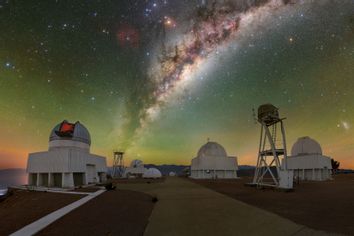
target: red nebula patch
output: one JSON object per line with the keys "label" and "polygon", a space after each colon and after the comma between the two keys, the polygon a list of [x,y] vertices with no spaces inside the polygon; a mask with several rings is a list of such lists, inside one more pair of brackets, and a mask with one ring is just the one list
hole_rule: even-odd
{"label": "red nebula patch", "polygon": [[133,26],[126,24],[120,26],[118,32],[117,31],[117,36],[118,42],[121,47],[130,47],[137,48],[139,47],[140,37],[138,30],[133,27]]}

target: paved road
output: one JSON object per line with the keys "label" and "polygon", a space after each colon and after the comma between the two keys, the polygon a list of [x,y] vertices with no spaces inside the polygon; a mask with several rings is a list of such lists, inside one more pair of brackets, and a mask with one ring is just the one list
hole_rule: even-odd
{"label": "paved road", "polygon": [[154,208],[146,229],[144,235],[148,236],[171,235],[181,235],[185,236],[190,235],[285,235],[322,235],[327,233],[317,231],[310,229],[274,214],[246,204],[201,186],[185,179],[176,177],[168,177],[164,183],[154,184],[121,184],[118,188],[142,191],[157,196],[158,201]]}

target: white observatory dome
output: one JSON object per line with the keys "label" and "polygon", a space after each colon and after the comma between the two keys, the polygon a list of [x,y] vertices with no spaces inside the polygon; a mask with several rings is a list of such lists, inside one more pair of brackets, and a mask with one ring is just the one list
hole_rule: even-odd
{"label": "white observatory dome", "polygon": [[190,177],[196,179],[208,179],[221,178],[230,179],[237,178],[237,172],[238,168],[237,161],[237,157],[228,156],[223,146],[216,142],[209,142],[209,141],[201,147],[198,152],[197,157],[193,158],[191,162],[190,171]]}
{"label": "white observatory dome", "polygon": [[134,161],[133,159],[130,165],[131,168],[136,168],[143,167],[143,161],[136,159]]}
{"label": "white observatory dome", "polygon": [[208,142],[200,148],[198,152],[198,157],[208,156],[223,157],[227,157],[227,154],[224,148],[219,144],[215,142]]}
{"label": "white observatory dome", "polygon": [[291,155],[293,156],[306,155],[311,154],[315,154],[322,155],[322,150],[320,145],[318,142],[311,138],[306,136],[307,137],[302,137],[297,140],[294,144],[291,151]]}
{"label": "white observatory dome", "polygon": [[64,121],[56,125],[52,130],[49,138],[49,142],[51,142],[57,140],[67,140],[81,142],[86,144],[89,145],[91,144],[91,140],[89,132],[85,126],[78,121],[75,123],[69,123],[68,121],[64,120]]}
{"label": "white observatory dome", "polygon": [[154,168],[150,168],[146,170],[143,175],[143,178],[161,178],[162,176],[161,172],[158,169]]}

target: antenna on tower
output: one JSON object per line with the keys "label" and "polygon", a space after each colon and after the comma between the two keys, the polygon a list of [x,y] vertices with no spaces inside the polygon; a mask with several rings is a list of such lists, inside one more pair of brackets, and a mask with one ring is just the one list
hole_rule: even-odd
{"label": "antenna on tower", "polygon": [[[259,187],[266,187],[264,186],[286,189],[292,189],[293,185],[293,172],[288,170],[287,169],[287,156],[286,145],[285,130],[283,122],[284,118],[280,118],[279,115],[278,108],[271,104],[265,104],[258,107],[258,115],[256,119],[261,125],[259,148],[256,168],[253,180],[254,181],[250,184]],[[281,165],[280,158],[283,156],[284,166]],[[280,127],[280,132],[278,132],[278,127]]]}
{"label": "antenna on tower", "polygon": [[123,177],[124,171],[125,169],[124,164],[124,160],[123,158],[124,152],[115,150],[113,152],[113,164],[112,177],[115,178],[119,178]]}
{"label": "antenna on tower", "polygon": [[252,108],[252,114],[254,122],[254,124],[257,124],[257,120],[258,122],[256,115],[255,110],[256,109]]}

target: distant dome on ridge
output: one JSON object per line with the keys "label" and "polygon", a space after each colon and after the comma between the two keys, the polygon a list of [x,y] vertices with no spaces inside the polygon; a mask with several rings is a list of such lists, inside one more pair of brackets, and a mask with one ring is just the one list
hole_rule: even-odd
{"label": "distant dome on ridge", "polygon": [[69,123],[68,121],[64,120],[64,121],[56,125],[52,130],[49,139],[50,142],[56,140],[69,140],[81,142],[85,143],[89,145],[91,144],[91,139],[90,134],[86,127],[78,121],[75,123]]}
{"label": "distant dome on ridge", "polygon": [[136,159],[132,160],[132,161],[130,165],[130,167],[135,168],[144,167],[143,162],[143,161]]}
{"label": "distant dome on ridge", "polygon": [[298,156],[304,154],[315,154],[322,155],[322,151],[321,147],[319,143],[313,139],[312,139],[309,137],[300,137],[295,143],[292,148],[291,153],[292,156]]}
{"label": "distant dome on ridge", "polygon": [[207,156],[214,156],[223,157],[227,157],[227,154],[224,148],[224,147],[219,144],[215,142],[211,142],[209,141],[199,149],[198,153],[198,157]]}

